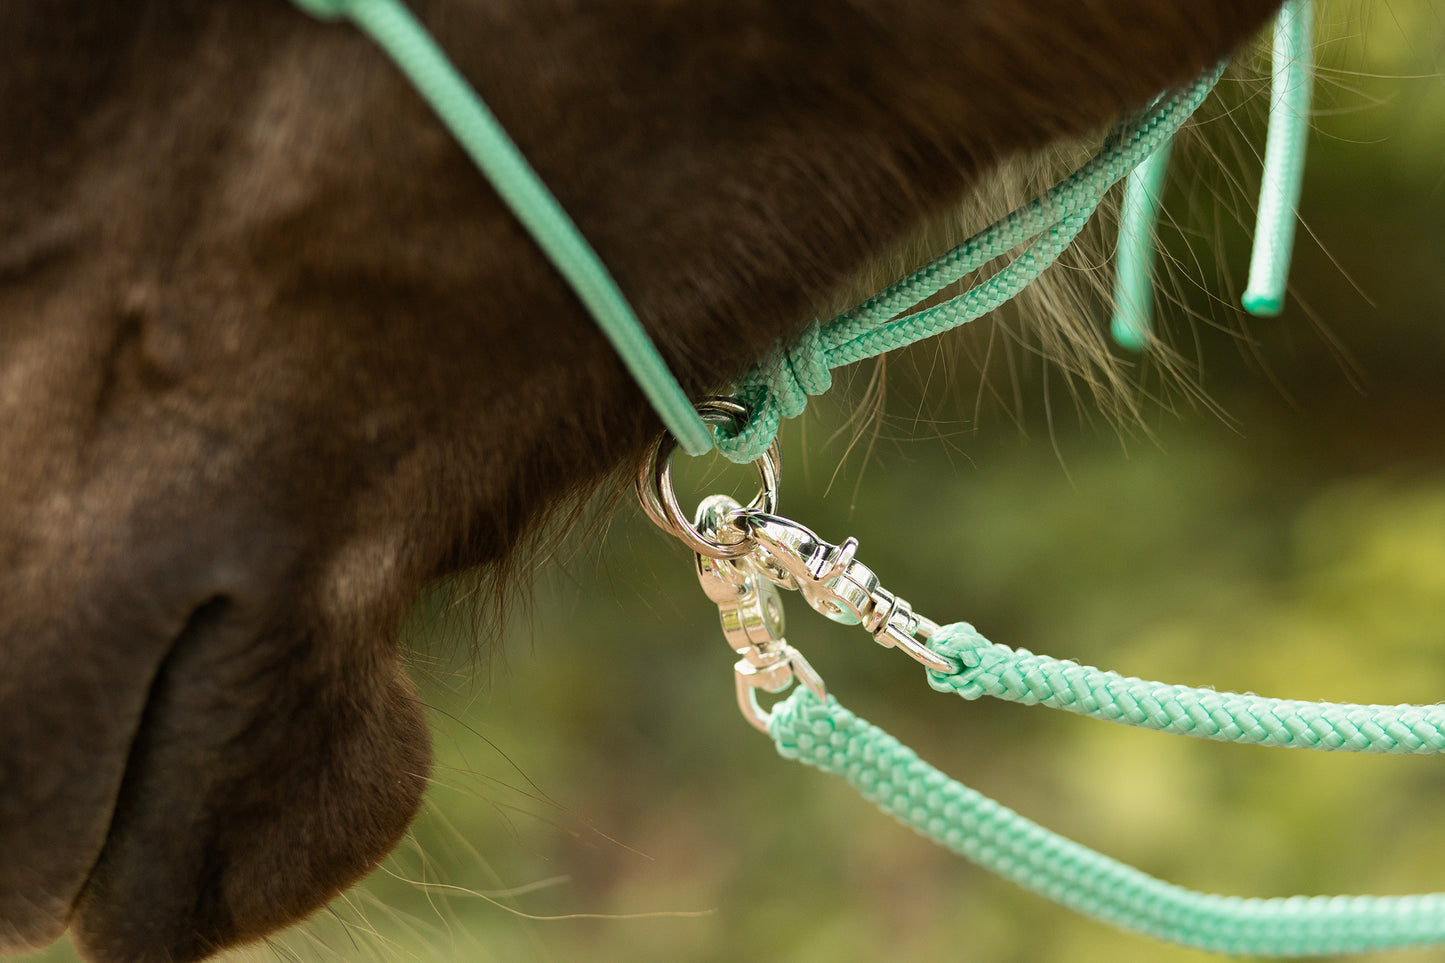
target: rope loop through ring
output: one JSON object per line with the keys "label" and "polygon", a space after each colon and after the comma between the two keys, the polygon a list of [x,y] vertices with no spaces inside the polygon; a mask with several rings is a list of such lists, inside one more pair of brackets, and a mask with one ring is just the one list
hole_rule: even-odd
{"label": "rope loop through ring", "polygon": [[[679,443],[671,433],[663,432],[644,460],[637,481],[637,490],[644,509],[649,518],[662,529],[675,535],[697,553],[713,558],[728,559],[741,557],[752,550],[752,541],[740,533],[737,539],[724,541],[707,537],[689,522],[679,503],[673,484],[671,462]],[[745,507],[774,515],[777,511],[781,466],[779,449],[775,439],[753,463],[757,468],[761,483],[760,491]],[[723,426],[735,432],[748,422],[750,411],[746,406],[731,398],[705,398],[695,406],[705,424]]]}

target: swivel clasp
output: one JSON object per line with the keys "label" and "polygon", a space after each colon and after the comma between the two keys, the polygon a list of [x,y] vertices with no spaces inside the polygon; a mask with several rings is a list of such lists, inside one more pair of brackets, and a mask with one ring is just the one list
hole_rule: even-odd
{"label": "swivel clasp", "polygon": [[907,601],[883,588],[874,572],[856,558],[859,542],[851,536],[838,546],[824,541],[809,529],[792,520],[755,509],[739,509],[731,521],[755,547],[752,558],[759,559],[756,567],[782,587],[797,590],[816,611],[839,623],[862,625],[881,646],[898,648],[928,668],[944,672],[957,671],[956,665],[926,647],[937,625],[914,612]]}
{"label": "swivel clasp", "polygon": [[[727,642],[741,657],[734,666],[739,709],[750,724],[767,733],[770,714],[758,703],[758,690],[778,695],[798,680],[822,700],[827,696],[822,679],[802,655],[787,642],[784,635],[784,608],[776,584],[759,568],[757,558],[752,554],[730,559],[696,553],[696,572],[705,594],[718,606],[721,625]],[[743,509],[727,495],[714,495],[704,500],[698,509],[695,527],[705,537],[716,541]]]}

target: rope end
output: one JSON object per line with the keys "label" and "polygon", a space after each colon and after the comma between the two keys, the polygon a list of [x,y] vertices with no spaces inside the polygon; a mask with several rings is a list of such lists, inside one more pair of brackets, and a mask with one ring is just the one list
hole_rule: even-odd
{"label": "rope end", "polygon": [[1111,336],[1117,346],[1134,353],[1142,353],[1149,343],[1151,325],[1147,317],[1133,311],[1126,311],[1121,308],[1115,315],[1111,324]]}
{"label": "rope end", "polygon": [[1284,297],[1281,292],[1273,291],[1247,290],[1242,298],[1242,304],[1246,311],[1256,317],[1270,318],[1279,316],[1283,310]]}

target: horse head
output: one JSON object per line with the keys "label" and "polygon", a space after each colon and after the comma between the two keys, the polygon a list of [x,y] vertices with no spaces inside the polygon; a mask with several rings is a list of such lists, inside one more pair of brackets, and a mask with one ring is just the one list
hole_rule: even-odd
{"label": "horse head", "polygon": [[[544,515],[636,459],[659,427],[601,335],[474,168],[392,66],[356,31],[312,21],[283,0],[149,0],[128,4],[18,0],[0,14],[0,563],[0,954],[46,944],[70,926],[86,958],[102,963],[195,960],[299,920],[375,865],[406,829],[428,780],[429,737],[394,640],[400,620],[425,584],[469,567],[501,562]],[[1272,0],[1132,0],[787,4],[431,0],[414,5],[606,262],[684,386],[696,396],[721,387],[1004,159],[1098,129],[1237,47],[1273,12]]]}

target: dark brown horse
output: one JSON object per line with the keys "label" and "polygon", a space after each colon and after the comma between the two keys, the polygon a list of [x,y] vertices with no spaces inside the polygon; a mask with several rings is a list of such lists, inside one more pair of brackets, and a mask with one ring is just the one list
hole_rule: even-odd
{"label": "dark brown horse", "polygon": [[[428,733],[395,649],[398,622],[424,585],[453,571],[500,561],[544,515],[634,459],[660,428],[591,322],[446,133],[378,51],[351,28],[312,22],[283,0],[6,0],[0,18],[0,954],[47,944],[70,926],[87,959],[109,963],[196,959],[295,922],[372,868],[408,826],[428,779]],[[1105,125],[1240,45],[1272,14],[1276,0],[922,0],[907,2],[428,0],[415,5],[608,264],[686,388],[714,391],[1002,161]]]}

